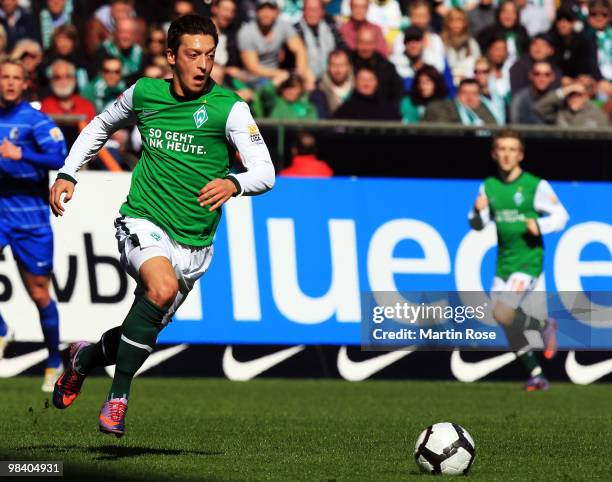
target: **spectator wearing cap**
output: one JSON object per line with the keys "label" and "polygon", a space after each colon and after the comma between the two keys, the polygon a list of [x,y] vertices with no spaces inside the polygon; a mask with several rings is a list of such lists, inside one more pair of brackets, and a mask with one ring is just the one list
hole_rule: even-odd
{"label": "spectator wearing cap", "polygon": [[510,109],[510,119],[512,123],[521,124],[543,124],[544,120],[540,116],[535,108],[535,104],[538,100],[549,92],[554,89],[555,73],[552,64],[546,60],[533,62],[529,76],[529,85],[519,91],[513,96]]}
{"label": "spectator wearing cap", "polygon": [[40,35],[30,14],[23,8],[18,5],[18,0],[0,0],[0,22],[6,31],[7,37],[7,43],[6,47],[7,51],[11,51],[20,39],[31,39],[40,42]]}
{"label": "spectator wearing cap", "polygon": [[368,26],[375,32],[375,39],[376,49],[378,53],[385,57],[389,56],[389,49],[382,30],[379,26],[367,20],[367,16],[370,3],[369,0],[350,0],[350,16],[346,22],[340,27],[340,32],[347,47],[351,50],[355,50],[356,44],[357,33],[360,28],[364,26]]}
{"label": "spectator wearing cap", "polygon": [[[420,29],[422,33],[423,49],[423,58],[426,63],[435,67],[442,73],[449,67],[445,55],[445,48],[442,40],[439,35],[431,30],[431,8],[427,0],[414,0],[409,4],[410,26]],[[405,63],[404,56],[406,40],[405,34],[396,36],[391,59],[398,68],[399,72],[402,68],[402,63]],[[406,76],[400,72],[401,77]]]}
{"label": "spectator wearing cap", "polygon": [[333,19],[325,14],[324,5],[323,0],[304,0],[303,9],[303,17],[294,26],[304,43],[307,51],[309,66],[317,80],[321,79],[325,72],[327,60],[329,53],[339,47],[343,47],[344,43]]}
{"label": "spectator wearing cap", "polygon": [[546,123],[562,127],[604,128],[609,126],[608,119],[602,110],[590,101],[589,95],[585,86],[582,82],[574,82],[566,86],[552,91],[538,99],[535,105],[535,110]]}
{"label": "spectator wearing cap", "polygon": [[354,89],[349,99],[340,106],[333,115],[333,118],[340,119],[385,120],[400,120],[398,102],[391,101],[381,92],[378,79],[377,74],[372,68],[364,66],[355,70],[355,82]]}
{"label": "spectator wearing cap", "polygon": [[555,60],[562,72],[563,78],[561,83],[566,84],[581,75],[588,75],[598,80],[602,79],[597,62],[597,53],[592,43],[584,33],[575,31],[575,26],[577,18],[573,10],[562,6],[557,12],[556,18],[552,29],[550,35],[555,52]]}
{"label": "spectator wearing cap", "polygon": [[528,52],[519,58],[510,69],[510,83],[513,94],[530,85],[531,66],[536,62],[549,61],[554,71],[554,75],[553,88],[560,87],[562,74],[561,70],[554,62],[555,53],[553,45],[553,41],[550,34],[540,33],[533,38],[530,42]]}
{"label": "spectator wearing cap", "polygon": [[[404,92],[410,92],[412,88],[413,79],[419,69],[425,65],[433,65],[428,63],[428,59],[426,55],[424,37],[423,31],[419,28],[414,26],[409,26],[404,32],[403,36],[404,46],[404,50],[401,57],[395,56],[393,58],[396,69],[402,80]],[[445,81],[448,91],[452,97],[455,93],[455,89],[451,71],[446,63],[445,67],[441,73]]]}
{"label": "spectator wearing cap", "polygon": [[400,106],[400,114],[404,123],[415,123],[420,122],[428,105],[432,102],[439,100],[443,100],[448,97],[448,93],[445,82],[439,72],[433,66],[425,65],[418,70],[415,77],[410,94],[402,99]]}
{"label": "spectator wearing cap", "polygon": [[518,7],[513,0],[502,0],[496,11],[496,20],[493,25],[483,30],[477,37],[480,46],[483,51],[487,51],[491,43],[500,38],[505,38],[507,47],[507,59],[510,67],[527,49],[529,44],[529,36],[525,28],[520,23]]}
{"label": "spectator wearing cap", "polygon": [[398,103],[404,91],[402,80],[398,74],[393,64],[382,55],[376,51],[376,31],[367,25],[363,25],[357,33],[356,48],[352,55],[352,61],[355,71],[362,67],[367,67],[376,72],[378,79],[378,84],[379,94],[390,101]]}
{"label": "spectator wearing cap", "polygon": [[457,95],[454,100],[447,99],[430,103],[426,109],[423,119],[424,122],[445,123],[453,123],[465,125],[476,125],[495,124],[496,120],[492,113],[485,106],[481,100],[480,86],[476,80],[472,79],[465,79],[460,82]]}
{"label": "spectator wearing cap", "polygon": [[145,65],[149,64],[148,57],[141,46],[137,42],[136,32],[137,26],[135,20],[129,17],[124,18],[117,22],[115,31],[112,39],[105,40],[96,51],[96,57],[95,64],[99,68],[102,59],[110,56],[115,57],[120,59],[122,63],[122,75],[128,84],[135,82],[141,75]]}
{"label": "spectator wearing cap", "polygon": [[238,47],[242,62],[246,70],[251,76],[251,82],[254,86],[261,85],[263,81],[271,80],[277,85],[289,77],[289,71],[280,68],[280,55],[284,44],[295,58],[296,71],[303,78],[308,91],[313,90],[315,79],[309,67],[307,53],[304,44],[295,30],[288,22],[279,17],[279,9],[276,0],[257,0],[256,9],[256,19],[243,25],[238,32]]}
{"label": "spectator wearing cap", "polygon": [[353,89],[354,78],[353,77],[353,70],[348,53],[342,49],[336,49],[328,55],[327,69],[316,90],[311,96],[311,101],[315,104],[320,118],[326,118],[333,114],[343,102],[347,100]]}
{"label": "spectator wearing cap", "polygon": [[316,141],[312,133],[300,132],[297,137],[296,143],[291,149],[293,157],[290,166],[280,171],[278,176],[285,177],[329,178],[333,176],[333,171],[325,161],[318,159]]}
{"label": "spectator wearing cap", "polygon": [[475,62],[481,55],[480,47],[476,41],[470,34],[466,11],[452,7],[444,19],[441,37],[445,47],[445,53],[453,78],[454,84],[457,86],[462,79],[472,77],[474,68]]}

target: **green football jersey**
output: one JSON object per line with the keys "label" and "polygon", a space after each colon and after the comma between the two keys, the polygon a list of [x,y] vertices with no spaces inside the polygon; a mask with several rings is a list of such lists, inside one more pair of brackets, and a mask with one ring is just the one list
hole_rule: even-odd
{"label": "green football jersey", "polygon": [[226,123],[230,112],[235,103],[243,100],[238,95],[214,83],[197,99],[182,100],[174,96],[170,81],[142,77],[136,84],[133,93],[133,109],[137,117],[137,126],[142,137],[143,147],[141,157],[133,172],[130,190],[126,200],[119,210],[121,214],[136,218],[144,218],[163,228],[174,240],[182,244],[195,247],[210,246],[221,216],[221,208],[210,213],[209,206],[201,207],[198,202],[199,190],[214,178],[224,178],[229,173],[232,149],[226,138]]}
{"label": "green football jersey", "polygon": [[498,241],[498,250],[496,270],[496,276],[506,280],[512,273],[521,272],[537,278],[543,270],[543,241],[541,236],[534,236],[527,232],[526,220],[530,218],[538,219],[539,215],[534,204],[537,189],[541,179],[524,171],[518,178],[511,182],[505,182],[496,177],[487,178],[484,182],[484,190],[489,202],[490,218],[495,221]]}

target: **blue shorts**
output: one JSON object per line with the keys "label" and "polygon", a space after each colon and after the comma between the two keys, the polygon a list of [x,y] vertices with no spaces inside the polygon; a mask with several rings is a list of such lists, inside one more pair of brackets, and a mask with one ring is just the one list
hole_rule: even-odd
{"label": "blue shorts", "polygon": [[35,275],[49,275],[53,269],[53,233],[50,225],[27,229],[9,227],[0,222],[0,252],[6,245],[10,246],[14,257],[21,266],[28,272]]}

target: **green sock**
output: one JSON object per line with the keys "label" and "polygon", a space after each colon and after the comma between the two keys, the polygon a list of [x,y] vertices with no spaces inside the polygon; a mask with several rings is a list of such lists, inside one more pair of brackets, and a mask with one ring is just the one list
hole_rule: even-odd
{"label": "green sock", "polygon": [[158,335],[162,327],[161,323],[167,311],[159,307],[144,297],[133,305],[122,326],[121,337],[118,348],[117,355],[115,374],[108,398],[128,398],[131,384],[134,376],[153,350]]}
{"label": "green sock", "polygon": [[517,355],[521,363],[531,377],[540,376],[544,373],[533,351],[529,350],[521,353],[521,351],[517,352]]}
{"label": "green sock", "polygon": [[521,331],[530,330],[534,330],[543,331],[546,327],[548,323],[546,320],[542,320],[538,319],[526,314],[521,308],[516,309],[516,314],[511,326],[513,326],[517,329]]}
{"label": "green sock", "polygon": [[75,369],[83,375],[87,375],[91,370],[97,366],[106,366],[116,364],[117,353],[121,332],[121,326],[118,326],[104,333],[99,341],[81,350],[75,360]]}

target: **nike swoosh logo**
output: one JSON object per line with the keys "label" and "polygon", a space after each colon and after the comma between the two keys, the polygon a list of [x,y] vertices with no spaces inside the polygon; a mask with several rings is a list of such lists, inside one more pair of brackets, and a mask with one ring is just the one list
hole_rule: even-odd
{"label": "nike swoosh logo", "polygon": [[407,347],[406,349],[398,350],[368,359],[359,361],[351,360],[348,355],[346,346],[341,346],[338,353],[337,366],[339,374],[345,379],[349,381],[361,381],[366,379],[388,366],[415,351],[417,347]]}
{"label": "nike swoosh logo", "polygon": [[22,355],[10,358],[4,358],[0,360],[0,378],[5,378],[15,376],[25,371],[29,368],[47,359],[48,357],[48,350],[44,348],[39,350]]}
{"label": "nike swoosh logo", "polygon": [[464,382],[473,382],[480,379],[510,363],[516,359],[515,353],[509,352],[482,360],[475,362],[470,362],[464,361],[461,357],[460,351],[454,350],[451,356],[451,371],[458,380]]}
{"label": "nike swoosh logo", "polygon": [[[158,365],[188,348],[187,344],[183,344],[175,346],[169,348],[154,352],[150,355],[138,371],[137,371],[135,377]],[[114,377],[115,365],[105,367],[105,370],[110,377]]]}
{"label": "nike swoosh logo", "polygon": [[252,379],[276,365],[304,350],[304,345],[300,345],[283,349],[274,353],[244,362],[239,361],[234,358],[231,344],[225,349],[222,361],[223,370],[227,378],[234,381],[247,381]]}
{"label": "nike swoosh logo", "polygon": [[589,384],[599,379],[612,372],[612,358],[599,362],[587,365],[580,364],[576,359],[575,355],[575,351],[569,351],[566,359],[565,366],[566,372],[570,380],[574,383],[584,385]]}
{"label": "nike swoosh logo", "polygon": [[142,111],[142,117],[147,117],[151,115],[155,114],[159,111]]}

